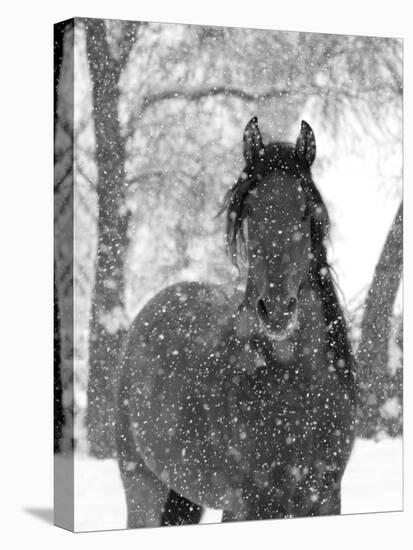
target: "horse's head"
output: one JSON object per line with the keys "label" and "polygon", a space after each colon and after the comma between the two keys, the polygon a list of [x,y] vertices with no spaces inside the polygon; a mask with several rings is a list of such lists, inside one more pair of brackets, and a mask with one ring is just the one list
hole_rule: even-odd
{"label": "horse's head", "polygon": [[248,266],[248,277],[246,295],[246,302],[254,308],[261,327],[269,335],[278,341],[288,337],[297,326],[297,309],[299,305],[299,292],[302,285],[307,280],[313,255],[312,238],[315,226],[312,219],[326,215],[319,202],[314,200],[314,186],[312,182],[310,169],[315,157],[316,146],[313,131],[303,120],[296,144],[274,143],[265,146],[255,116],[246,126],[244,134],[244,154],[246,165],[236,185],[232,188],[228,203],[227,231],[229,248],[233,256],[237,254],[237,238],[241,237],[247,254]]}

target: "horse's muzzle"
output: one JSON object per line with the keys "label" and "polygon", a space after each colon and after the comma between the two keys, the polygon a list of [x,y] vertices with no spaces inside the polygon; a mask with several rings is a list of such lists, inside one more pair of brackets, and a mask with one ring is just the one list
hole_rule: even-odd
{"label": "horse's muzzle", "polygon": [[273,313],[267,306],[265,301],[260,296],[256,301],[255,307],[257,316],[259,320],[261,327],[270,338],[277,341],[281,341],[289,338],[298,327],[297,302],[296,298],[291,298],[284,308],[278,307]]}

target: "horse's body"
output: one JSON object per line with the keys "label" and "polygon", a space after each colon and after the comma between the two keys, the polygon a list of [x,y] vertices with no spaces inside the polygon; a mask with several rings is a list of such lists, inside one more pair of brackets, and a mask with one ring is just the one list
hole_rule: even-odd
{"label": "horse's body", "polygon": [[[119,463],[127,499],[129,527],[199,521],[201,505],[224,510],[224,521],[340,513],[340,482],[352,448],[355,386],[351,353],[345,332],[345,325],[328,268],[316,262],[319,254],[315,228],[308,217],[309,239],[305,241],[305,223],[294,224],[293,238],[288,253],[274,244],[281,230],[266,235],[267,241],[256,242],[264,221],[273,213],[267,207],[255,221],[251,210],[267,203],[250,191],[265,192],[266,179],[273,184],[274,172],[280,182],[279,188],[289,193],[291,182],[266,165],[262,172],[254,168],[254,145],[260,137],[254,118],[245,131],[247,168],[228,198],[228,240],[230,247],[241,233],[243,217],[250,222],[248,241],[249,272],[246,292],[241,304],[227,297],[218,286],[185,282],[167,288],[154,297],[141,311],[132,325],[121,371],[117,433]],[[283,228],[297,215],[301,218],[310,200],[321,200],[312,186],[305,201],[283,196],[286,208]],[[301,249],[293,249],[294,243],[302,240]],[[250,211],[243,210],[248,199]],[[309,261],[301,259],[304,250]],[[249,139],[252,130],[255,143]],[[267,254],[270,246],[273,258]],[[284,216],[279,209],[277,218]]]}

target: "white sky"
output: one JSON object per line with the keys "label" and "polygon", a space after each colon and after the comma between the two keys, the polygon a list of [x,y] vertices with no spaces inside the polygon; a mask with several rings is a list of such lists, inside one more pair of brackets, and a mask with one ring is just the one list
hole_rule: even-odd
{"label": "white sky", "polygon": [[374,270],[392,222],[396,213],[402,197],[402,181],[394,176],[401,173],[402,151],[397,149],[387,158],[379,158],[383,153],[383,149],[374,145],[373,141],[362,143],[366,148],[366,154],[358,154],[350,147],[341,147],[334,160],[334,150],[325,135],[316,132],[317,148],[320,153],[333,149],[327,156],[332,159],[331,165],[322,171],[317,169],[317,159],[314,166],[314,179],[327,204],[332,224],[331,235],[331,260],[337,272],[340,286],[348,302],[371,283]]}

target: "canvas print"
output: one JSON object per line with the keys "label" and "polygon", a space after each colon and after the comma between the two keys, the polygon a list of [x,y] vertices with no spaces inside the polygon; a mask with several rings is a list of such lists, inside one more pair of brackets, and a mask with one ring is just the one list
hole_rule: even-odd
{"label": "canvas print", "polygon": [[393,511],[402,510],[403,358],[402,242],[403,235],[402,152],[403,48],[401,39],[147,22],[77,18],[54,25],[54,131],[55,135],[54,386],[55,524],[76,531],[150,527]]}

